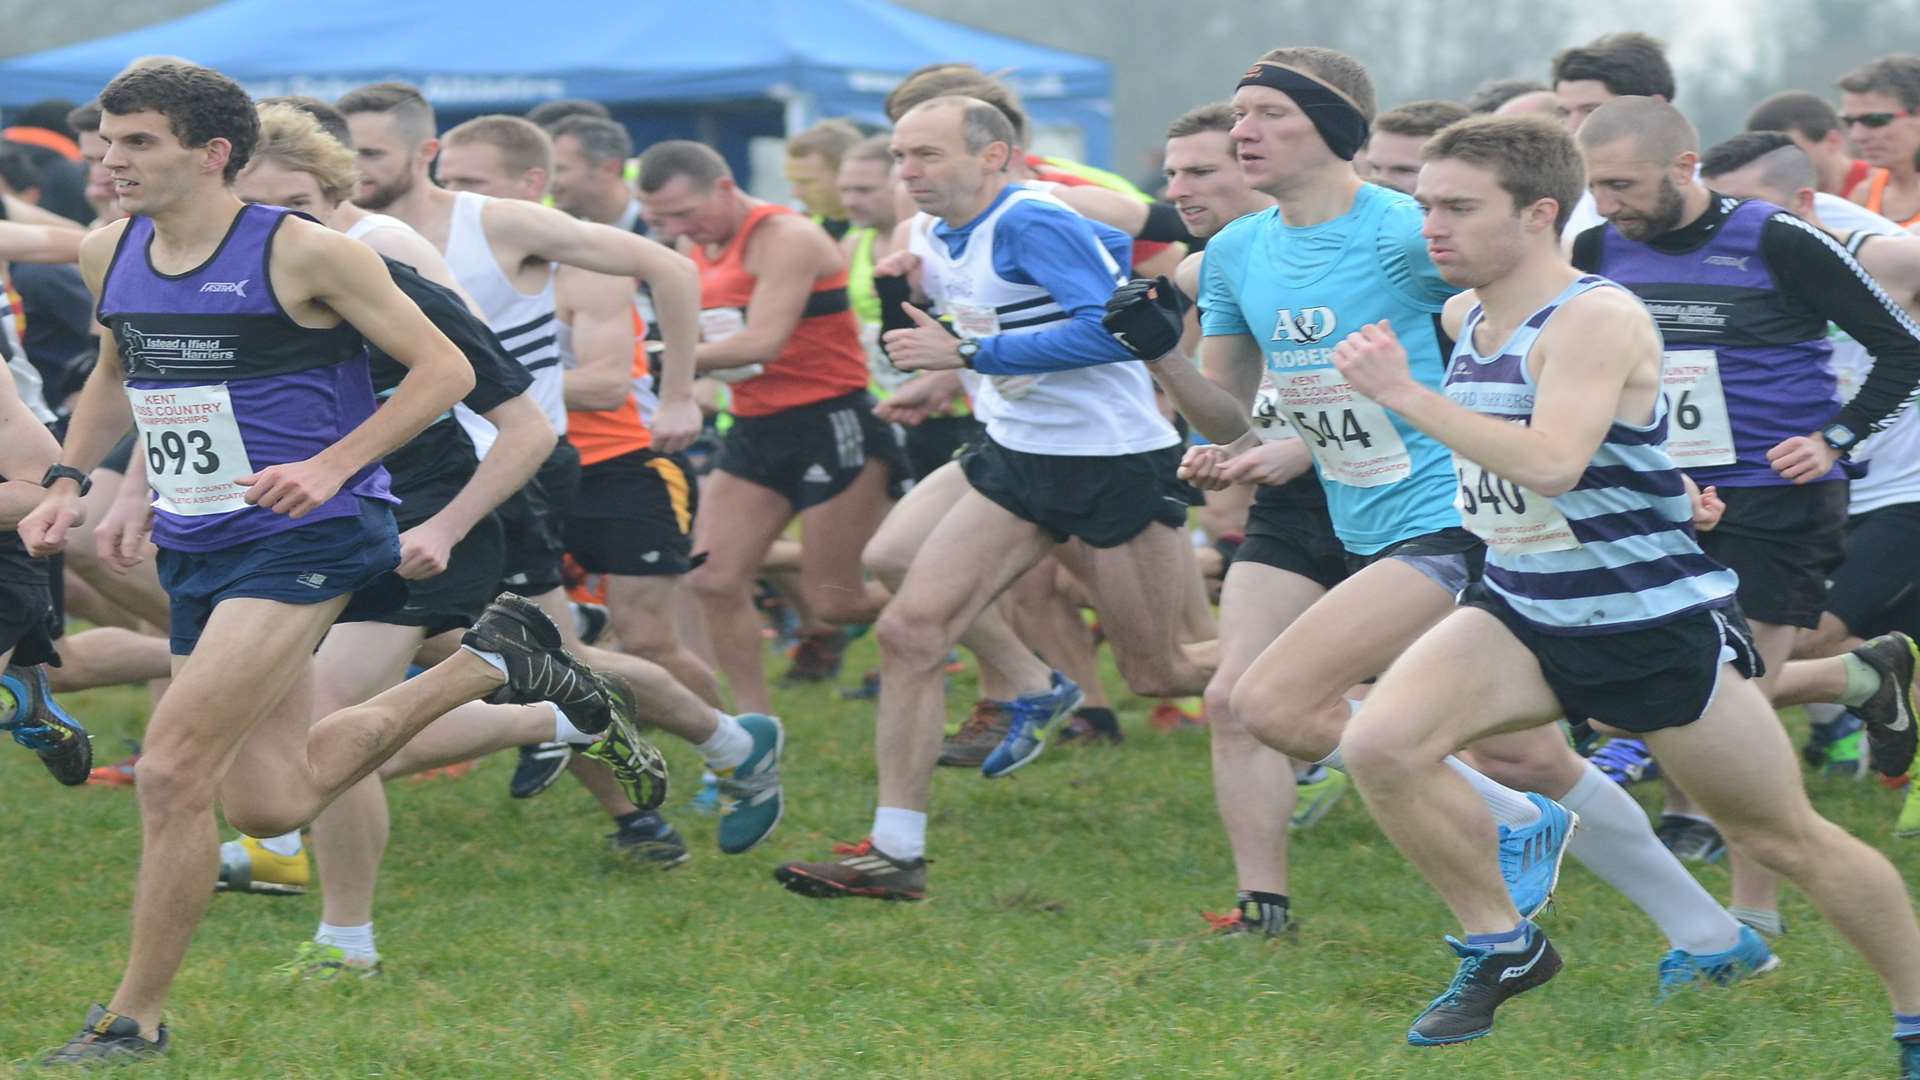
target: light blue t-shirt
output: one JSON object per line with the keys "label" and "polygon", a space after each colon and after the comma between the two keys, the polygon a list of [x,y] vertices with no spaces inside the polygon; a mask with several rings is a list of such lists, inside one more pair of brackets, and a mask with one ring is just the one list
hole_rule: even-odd
{"label": "light blue t-shirt", "polygon": [[1207,336],[1249,335],[1261,344],[1279,407],[1312,449],[1336,533],[1348,551],[1366,556],[1400,541],[1461,525],[1453,500],[1457,485],[1448,449],[1347,386],[1332,363],[1334,346],[1362,325],[1388,319],[1408,353],[1414,378],[1440,392],[1448,360],[1440,339],[1439,312],[1457,290],[1438,275],[1420,236],[1422,214],[1412,197],[1368,183],[1360,188],[1349,213],[1308,229],[1288,227],[1274,208],[1236,220],[1208,241],[1201,279],[1202,327]]}

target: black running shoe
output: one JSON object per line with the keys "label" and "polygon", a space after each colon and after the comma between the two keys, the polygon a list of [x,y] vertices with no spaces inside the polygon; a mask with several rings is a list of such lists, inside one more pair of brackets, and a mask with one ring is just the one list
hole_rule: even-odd
{"label": "black running shoe", "polygon": [[137,1020],[107,1011],[103,1005],[95,1004],[88,1009],[84,1029],[60,1048],[46,1055],[39,1063],[42,1068],[76,1067],[90,1070],[157,1058],[165,1054],[169,1046],[169,1031],[165,1024],[159,1026],[157,1039],[152,1041],[141,1037]]}
{"label": "black running shoe", "polygon": [[13,714],[0,724],[0,729],[10,732],[17,743],[35,751],[54,778],[63,785],[75,786],[87,783],[92,767],[92,749],[89,734],[53,698],[43,665],[22,666],[8,665],[0,679],[0,686],[10,692],[16,703]]}
{"label": "black running shoe", "polygon": [[668,767],[663,755],[647,740],[640,735],[633,719],[638,707],[629,683],[617,675],[599,674],[594,677],[599,680],[612,707],[612,720],[600,740],[582,751],[583,755],[608,765],[632,803],[641,810],[652,811],[664,802],[668,791]]}
{"label": "black running shoe", "polygon": [[519,762],[509,782],[509,796],[516,799],[527,799],[544,792],[563,774],[573,754],[573,748],[565,742],[544,742],[519,748]]}
{"label": "black running shoe", "polygon": [[926,897],[927,859],[920,858],[907,862],[895,860],[874,847],[868,837],[856,844],[837,843],[833,845],[834,860],[818,862],[794,861],[776,867],[773,875],[788,890],[811,898],[834,899],[848,897],[863,897],[900,901],[918,901]]}
{"label": "black running shoe", "polygon": [[492,652],[503,657],[508,669],[508,683],[488,698],[489,702],[526,704],[546,700],[562,707],[573,725],[585,734],[602,734],[612,722],[612,713],[607,697],[590,668],[564,649],[559,630],[535,603],[512,593],[501,593],[462,638],[462,645],[477,651]]}
{"label": "black running shoe", "polygon": [[1726,846],[1724,839],[1712,823],[1702,819],[1666,813],[1654,830],[1656,835],[1675,857],[1684,862],[1717,862],[1726,854]]}
{"label": "black running shoe", "polygon": [[1850,653],[1872,667],[1881,679],[1880,686],[1868,700],[1852,710],[1866,723],[1871,767],[1886,777],[1905,776],[1915,756],[1916,736],[1914,716],[1913,683],[1920,660],[1920,648],[1906,633],[1895,632],[1875,637]]}
{"label": "black running shoe", "polygon": [[588,602],[573,602],[571,606],[575,621],[576,634],[582,644],[590,646],[597,645],[605,635],[610,625],[611,617],[609,609],[603,604]]}
{"label": "black running shoe", "polygon": [[690,857],[686,843],[672,826],[658,813],[649,812],[622,823],[619,829],[607,837],[611,847],[640,865],[660,869],[670,869],[685,863]]}
{"label": "black running shoe", "polygon": [[1409,1044],[1420,1046],[1448,1045],[1476,1039],[1491,1033],[1496,1009],[1509,998],[1548,982],[1561,968],[1561,960],[1543,933],[1533,928],[1528,948],[1512,953],[1497,953],[1468,946],[1450,936],[1445,940],[1462,959],[1450,984],[1416,1019],[1407,1036]]}

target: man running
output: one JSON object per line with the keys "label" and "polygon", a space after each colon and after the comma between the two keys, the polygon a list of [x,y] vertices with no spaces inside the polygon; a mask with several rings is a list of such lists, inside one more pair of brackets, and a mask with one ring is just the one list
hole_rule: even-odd
{"label": "man running", "polygon": [[1380,114],[1373,122],[1366,150],[1370,181],[1406,194],[1411,194],[1421,166],[1420,152],[1426,141],[1443,128],[1469,115],[1468,108],[1455,102],[1440,100],[1424,100],[1409,103]]}
{"label": "man running", "polygon": [[1920,228],[1920,56],[1894,55],[1878,58],[1843,77],[1837,85],[1843,91],[1841,125],[1863,160],[1876,168],[1848,193],[1851,200],[1909,229]]}
{"label": "man running", "polygon": [[[73,414],[61,473],[19,531],[33,553],[57,552],[76,520],[84,476],[133,420],[156,495],[153,527],[172,608],[173,683],[150,720],[139,770],[143,847],[134,903],[131,959],[119,990],[47,1064],[102,1064],[164,1053],[168,1041],[161,1010],[218,872],[215,799],[233,824],[254,835],[277,835],[306,821],[433,719],[463,703],[501,694],[559,702],[584,730],[605,730],[618,720],[601,679],[562,651],[557,631],[531,606],[511,595],[496,602],[446,661],[362,705],[312,720],[312,653],[333,622],[394,604],[399,548],[382,457],[422,430],[473,386],[464,357],[398,290],[371,249],[283,210],[245,206],[230,190],[258,138],[258,118],[244,90],[207,68],[165,62],[122,74],[102,92],[102,132],[120,206],[134,217],[89,235],[80,259],[109,335]],[[408,369],[394,393],[376,410],[364,349],[370,341]],[[235,671],[245,671],[252,693],[233,693]]]}
{"label": "man running", "polygon": [[[1085,542],[1085,581],[1100,601],[1117,662],[1133,686],[1156,696],[1196,692],[1208,677],[1178,649],[1180,583],[1162,570],[1181,559],[1187,502],[1171,472],[1180,439],[1155,406],[1150,380],[1096,323],[1125,263],[1127,239],[1084,219],[1056,201],[1012,182],[1013,127],[999,110],[977,98],[937,97],[904,114],[892,136],[897,173],[920,208],[909,233],[924,292],[953,322],[952,332],[918,308],[909,308],[915,327],[888,332],[886,345],[895,365],[905,370],[973,369],[982,375],[974,400],[988,433],[961,461],[969,489],[933,527],[876,627],[882,662],[876,741],[880,796],[871,836],[834,861],[786,863],[775,874],[786,887],[807,896],[921,899],[926,889],[925,833],[929,792],[945,719],[942,669],[949,649],[995,598],[1057,545],[1074,536]],[[1079,689],[1030,655],[1003,670],[1021,696],[1008,735],[981,767],[990,778],[1021,768],[1042,751],[1053,726],[1078,704]]]}
{"label": "man running", "polygon": [[[1534,118],[1477,118],[1442,133],[1429,147],[1419,186],[1429,249],[1448,281],[1471,288],[1446,306],[1445,329],[1457,339],[1442,393],[1416,380],[1390,324],[1365,323],[1336,346],[1335,363],[1354,387],[1451,447],[1464,488],[1463,519],[1489,541],[1485,579],[1467,591],[1463,606],[1414,644],[1378,683],[1350,727],[1344,748],[1353,777],[1383,830],[1437,890],[1465,929],[1456,979],[1414,1023],[1407,1037],[1414,1045],[1445,1045],[1486,1035],[1501,1001],[1549,981],[1561,964],[1545,935],[1514,910],[1491,855],[1494,823],[1445,758],[1477,738],[1568,717],[1645,733],[1669,769],[1755,854],[1796,881],[1881,976],[1894,1003],[1897,1038],[1920,1034],[1920,932],[1899,874],[1882,856],[1816,814],[1807,801],[1793,752],[1752,678],[1761,666],[1733,599],[1734,576],[1691,543],[1692,509],[1682,474],[1667,454],[1660,332],[1630,292],[1567,265],[1557,239],[1582,182],[1581,154],[1562,129]],[[1920,1044],[1902,1044],[1903,1072],[1920,1063]]]}
{"label": "man running", "polygon": [[885,600],[884,591],[864,581],[859,555],[891,505],[890,487],[905,467],[892,427],[873,417],[866,358],[847,296],[845,259],[824,229],[786,208],[754,198],[737,186],[723,158],[698,142],[668,141],[649,148],[641,159],[639,187],[649,215],[666,238],[680,241],[700,267],[703,341],[695,357],[701,371],[760,365],[765,370],[731,385],[733,422],[702,494],[704,509],[693,545],[709,557],[690,577],[705,607],[710,640],[738,706],[768,710],[760,616],[752,605],[751,587],[768,549],[797,516],[803,529],[801,578],[809,609],[820,620],[841,625],[873,622]]}

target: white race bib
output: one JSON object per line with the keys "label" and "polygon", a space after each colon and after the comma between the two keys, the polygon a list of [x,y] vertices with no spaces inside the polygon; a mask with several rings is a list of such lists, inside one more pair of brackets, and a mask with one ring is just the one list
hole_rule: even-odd
{"label": "white race bib", "polygon": [[746,324],[744,310],[737,308],[726,307],[702,309],[700,316],[700,324],[703,342],[719,342],[735,335],[742,331]]}
{"label": "white race bib", "polygon": [[1663,358],[1662,385],[1669,416],[1668,451],[1677,468],[1732,465],[1737,459],[1715,351],[1708,349],[1687,349],[1666,351]]}
{"label": "white race bib", "polygon": [[1581,546],[1565,518],[1550,499],[1505,479],[1456,453],[1452,459],[1457,481],[1455,504],[1465,528],[1485,541],[1489,547],[1508,554],[1528,554],[1571,549]]}
{"label": "white race bib", "polygon": [[949,302],[945,306],[953,328],[963,338],[982,338],[996,336],[1001,332],[997,311],[993,306]]}
{"label": "white race bib", "polygon": [[246,508],[245,490],[233,481],[254,472],[237,424],[228,388],[223,384],[158,389],[127,389],[146,461],[148,484],[156,492],[155,508],[181,516],[202,516],[229,513]]}
{"label": "white race bib", "polygon": [[1410,455],[1384,408],[1355,391],[1337,370],[1273,373],[1272,378],[1284,417],[1306,442],[1324,477],[1355,487],[1381,486],[1407,479],[1412,471]]}

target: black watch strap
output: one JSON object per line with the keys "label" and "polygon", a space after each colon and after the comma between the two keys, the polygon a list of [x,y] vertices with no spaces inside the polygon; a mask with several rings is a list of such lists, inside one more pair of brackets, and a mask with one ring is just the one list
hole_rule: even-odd
{"label": "black watch strap", "polygon": [[85,473],[68,465],[56,464],[48,469],[41,481],[42,488],[50,488],[58,479],[71,479],[79,486],[78,494],[83,497],[88,494],[91,488],[91,478]]}

